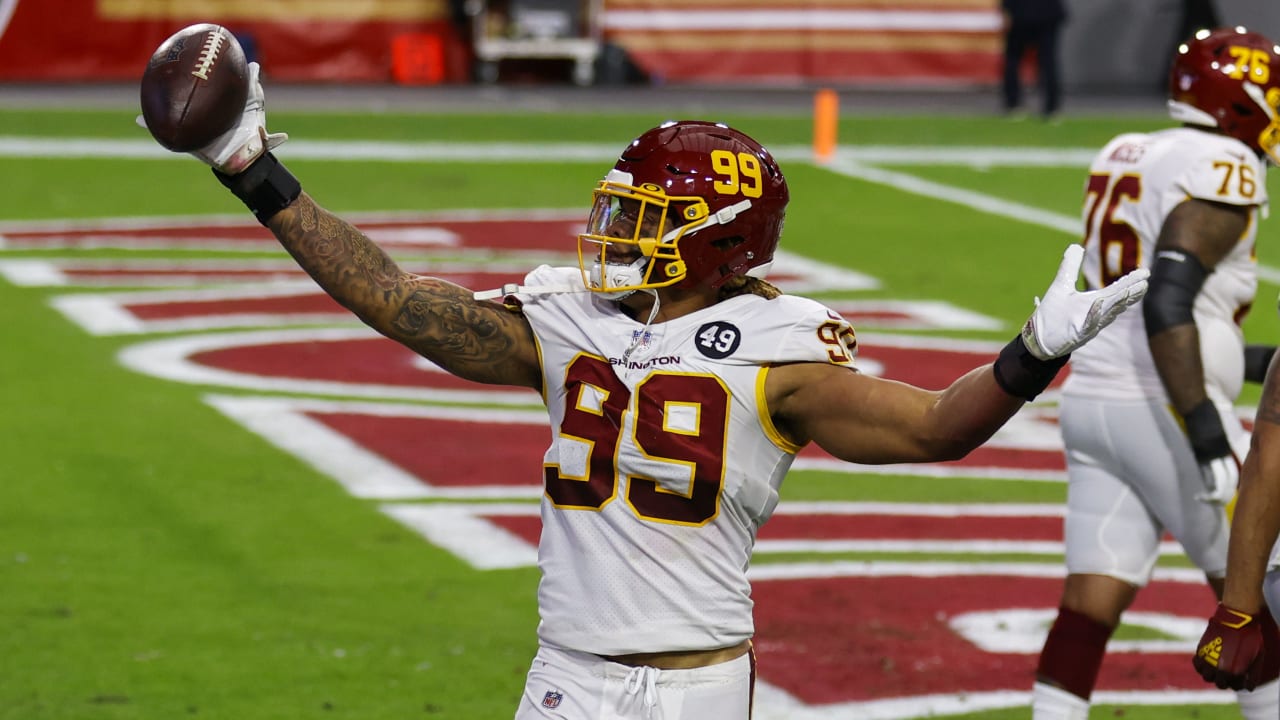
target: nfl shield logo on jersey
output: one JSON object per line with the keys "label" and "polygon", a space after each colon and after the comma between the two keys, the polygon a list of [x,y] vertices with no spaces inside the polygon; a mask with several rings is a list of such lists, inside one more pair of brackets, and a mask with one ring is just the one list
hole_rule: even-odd
{"label": "nfl shield logo on jersey", "polygon": [[653,333],[647,330],[634,330],[632,334],[632,342],[635,350],[641,350],[648,349],[652,343],[653,339]]}
{"label": "nfl shield logo on jersey", "polygon": [[561,704],[563,697],[563,693],[549,689],[546,693],[542,701],[542,706],[549,709],[557,708]]}

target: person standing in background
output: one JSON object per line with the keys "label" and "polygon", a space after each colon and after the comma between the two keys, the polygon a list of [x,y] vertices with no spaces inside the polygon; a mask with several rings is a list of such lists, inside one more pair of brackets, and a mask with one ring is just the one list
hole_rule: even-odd
{"label": "person standing in background", "polygon": [[1191,37],[1194,33],[1203,28],[1212,28],[1225,26],[1219,17],[1214,0],[1182,0],[1180,20],[1177,32],[1170,40],[1169,55],[1173,54],[1186,38]]}
{"label": "person standing in background", "polygon": [[[1240,325],[1258,290],[1256,239],[1268,205],[1266,168],[1280,161],[1280,48],[1266,37],[1239,27],[1200,31],[1176,50],[1168,78],[1168,111],[1179,126],[1151,132],[1121,133],[1104,146],[1089,166],[1082,215],[1087,287],[1103,287],[1136,268],[1150,268],[1150,289],[1140,308],[1127,312],[1072,356],[1072,371],[1062,387],[1060,421],[1069,483],[1064,534],[1067,573],[1057,614],[1043,646],[1033,687],[1033,720],[1085,720],[1110,638],[1158,563],[1160,541],[1166,531],[1179,542],[1219,599],[1224,598],[1229,532],[1227,506],[1234,497],[1250,438],[1232,408],[1246,380],[1260,382],[1272,355],[1270,348],[1246,346]],[[1239,710],[1246,720],[1275,720],[1280,717],[1279,666],[1257,666],[1238,693]],[[1258,624],[1250,632],[1275,642],[1275,627]],[[1256,605],[1242,594],[1230,608],[1255,613]],[[1225,670],[1237,671],[1233,655]]]}
{"label": "person standing in background", "polygon": [[1037,82],[1041,97],[1041,116],[1048,121],[1056,118],[1060,110],[1062,90],[1058,57],[1058,45],[1060,30],[1068,18],[1063,0],[1002,0],[1004,36],[1004,53],[1002,91],[1004,112],[1011,116],[1020,114],[1023,96],[1020,69],[1023,59],[1028,51],[1035,50],[1037,58]]}

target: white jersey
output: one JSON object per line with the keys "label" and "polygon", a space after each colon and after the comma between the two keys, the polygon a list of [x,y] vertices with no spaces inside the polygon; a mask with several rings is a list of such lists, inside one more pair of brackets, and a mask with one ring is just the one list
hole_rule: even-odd
{"label": "white jersey", "polygon": [[[770,364],[813,361],[852,367],[855,344],[852,328],[841,317],[815,301],[786,295],[770,300],[747,294],[648,328],[621,312],[615,304],[586,291],[531,296],[522,305],[538,341],[552,435],[544,460],[543,528],[539,547],[539,639],[543,645],[603,655],[707,649],[733,645],[753,636],[752,599],[746,574],[758,528],[774,512],[782,480],[799,448],[779,435],[764,409],[763,386]],[[527,277],[526,286],[582,286],[579,269],[540,267]]]}
{"label": "white jersey", "polygon": [[[1249,226],[1232,251],[1211,271],[1194,302],[1193,311],[1200,337],[1207,393],[1218,401],[1232,402],[1238,396],[1243,380],[1243,337],[1238,323],[1253,301],[1257,285],[1254,247],[1259,213],[1266,210],[1265,164],[1245,145],[1236,139],[1190,128],[1174,128],[1151,133],[1120,134],[1104,147],[1091,164],[1083,213],[1086,252],[1082,272],[1091,289],[1103,286],[1136,267],[1150,267],[1161,228],[1176,205],[1193,198],[1254,208]],[[1167,397],[1150,353],[1141,306],[1134,306],[1071,355],[1071,371],[1062,392],[1099,399],[1132,400]]]}

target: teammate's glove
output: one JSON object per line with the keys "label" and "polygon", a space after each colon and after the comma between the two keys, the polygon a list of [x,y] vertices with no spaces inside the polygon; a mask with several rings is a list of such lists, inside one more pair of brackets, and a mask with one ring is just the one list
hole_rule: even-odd
{"label": "teammate's glove", "polygon": [[1197,460],[1205,486],[1205,492],[1197,495],[1196,499],[1210,504],[1227,505],[1235,495],[1239,481],[1240,463],[1231,448],[1218,411],[1211,400],[1206,399],[1185,415],[1183,419],[1190,444]]}
{"label": "teammate's glove", "polygon": [[1083,292],[1076,289],[1084,248],[1077,244],[1071,244],[1066,250],[1056,276],[1042,298],[1036,298],[1036,308],[1022,330],[1022,338],[1029,351],[1039,360],[1048,360],[1066,355],[1092,338],[1126,309],[1140,301],[1146,292],[1149,272],[1146,268],[1135,269],[1104,288]]}
{"label": "teammate's glove", "polygon": [[[252,62],[247,65],[249,90],[242,115],[236,124],[208,145],[190,153],[192,155],[226,175],[234,175],[242,171],[264,153],[284,143],[289,138],[286,133],[267,133],[266,126],[265,96],[260,81],[260,68],[258,62]],[[146,127],[143,117],[139,115],[135,121],[142,127]]]}
{"label": "teammate's glove", "polygon": [[1264,606],[1255,616],[1219,604],[1198,644],[1192,663],[1202,678],[1222,689],[1251,690],[1268,679],[1278,658],[1268,656],[1276,653],[1276,625]]}

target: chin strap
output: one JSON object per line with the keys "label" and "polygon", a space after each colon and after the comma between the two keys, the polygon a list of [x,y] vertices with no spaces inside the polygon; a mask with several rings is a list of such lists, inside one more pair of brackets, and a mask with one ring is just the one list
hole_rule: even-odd
{"label": "chin strap", "polygon": [[657,292],[651,289],[647,289],[638,291],[651,295],[653,299],[651,309],[645,322],[641,330],[633,334],[633,339],[630,345],[624,353],[623,358],[624,363],[628,361],[631,355],[637,348],[643,340],[645,335],[658,313],[660,306],[660,301]]}
{"label": "chin strap", "polygon": [[733,221],[737,216],[745,212],[751,208],[751,200],[745,199],[732,205],[727,206],[715,212],[709,214],[701,220],[673,229],[663,237],[663,242],[669,244],[673,242],[677,236],[685,236],[690,235],[713,226],[726,224]]}

